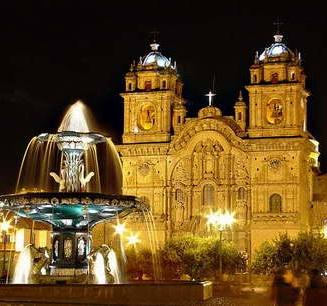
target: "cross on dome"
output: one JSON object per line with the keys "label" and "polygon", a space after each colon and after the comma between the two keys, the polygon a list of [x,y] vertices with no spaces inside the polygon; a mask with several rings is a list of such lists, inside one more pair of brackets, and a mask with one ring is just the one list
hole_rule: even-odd
{"label": "cross on dome", "polygon": [[283,25],[283,21],[282,23],[279,19],[279,17],[277,17],[277,21],[272,24],[276,26],[276,34],[279,35],[280,33],[280,26]]}
{"label": "cross on dome", "polygon": [[158,49],[160,45],[154,41],[154,42],[150,44],[151,50],[154,51],[158,51]]}
{"label": "cross on dome", "polygon": [[153,41],[150,45],[152,51],[157,51],[160,45],[160,44],[157,43],[157,37],[159,33],[159,32],[155,30],[150,33],[153,35]]}
{"label": "cross on dome", "polygon": [[211,89],[208,94],[204,95],[208,97],[209,102],[209,106],[212,106],[212,99],[215,95],[216,97],[216,94],[211,92]]}
{"label": "cross on dome", "polygon": [[284,35],[280,34],[280,26],[284,24],[281,21],[280,23],[279,17],[277,17],[277,21],[272,24],[276,26],[276,34],[274,35],[274,39],[276,43],[278,43],[282,42],[283,36]]}

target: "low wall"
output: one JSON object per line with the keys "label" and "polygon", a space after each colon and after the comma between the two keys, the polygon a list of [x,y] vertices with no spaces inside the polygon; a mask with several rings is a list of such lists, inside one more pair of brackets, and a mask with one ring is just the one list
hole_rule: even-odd
{"label": "low wall", "polygon": [[167,305],[182,302],[200,302],[211,298],[213,290],[212,283],[207,281],[203,282],[189,282],[180,281],[176,282],[166,282],[150,283],[146,282],[140,283],[98,285],[84,285],[80,284],[68,285],[19,285],[15,284],[5,285],[0,285],[0,303],[3,302],[7,305],[21,303],[23,306],[24,302],[41,304],[43,303],[63,305],[72,304],[94,304],[99,305],[103,304],[112,305]]}

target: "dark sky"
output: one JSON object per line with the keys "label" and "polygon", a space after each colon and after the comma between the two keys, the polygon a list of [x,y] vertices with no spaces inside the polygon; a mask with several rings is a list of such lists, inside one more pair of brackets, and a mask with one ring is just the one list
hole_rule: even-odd
{"label": "dark sky", "polygon": [[214,73],[216,77],[217,96],[215,101],[226,115],[231,115],[239,89],[249,83],[248,67],[252,64],[255,50],[261,51],[271,44],[275,29],[273,23],[278,18],[284,22],[282,30],[289,48],[301,51],[307,76],[307,86],[312,94],[309,102],[309,129],[321,144],[321,171],[327,171],[327,128],[326,124],[327,82],[327,24],[325,9],[314,1],[308,2],[304,6],[298,1],[223,1],[171,1],[59,1],[11,1],[1,1],[0,8],[0,122],[1,131],[0,176],[0,193],[13,192],[21,160],[27,144],[32,137],[42,132],[52,132],[56,130],[65,108],[79,97],[89,106],[100,125],[118,143],[121,139],[123,116],[122,101],[119,94],[123,89],[124,75],[132,61],[149,52],[150,32],[155,29],[160,32],[159,38],[162,54],[177,60],[178,68],[184,82],[184,95],[188,102],[189,115],[194,115],[206,102],[204,95],[209,89]]}

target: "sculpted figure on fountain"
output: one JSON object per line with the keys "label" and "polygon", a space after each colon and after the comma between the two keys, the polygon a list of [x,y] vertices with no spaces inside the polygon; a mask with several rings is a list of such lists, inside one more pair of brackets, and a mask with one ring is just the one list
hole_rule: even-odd
{"label": "sculpted figure on fountain", "polygon": [[50,176],[54,178],[54,179],[59,185],[59,192],[75,192],[86,191],[86,187],[89,182],[94,175],[94,172],[91,172],[84,176],[85,168],[84,163],[82,159],[83,153],[73,151],[73,152],[69,151],[64,153],[64,166],[60,172],[60,176],[54,172],[50,172]]}

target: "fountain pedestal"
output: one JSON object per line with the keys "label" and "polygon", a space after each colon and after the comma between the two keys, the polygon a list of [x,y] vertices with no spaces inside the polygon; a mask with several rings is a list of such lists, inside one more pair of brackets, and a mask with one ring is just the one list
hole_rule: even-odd
{"label": "fountain pedestal", "polygon": [[10,211],[18,216],[48,223],[53,226],[52,243],[52,249],[49,266],[50,270],[50,275],[35,275],[36,282],[41,283],[51,283],[64,280],[68,283],[80,283],[85,282],[89,267],[88,256],[92,247],[90,231],[99,222],[125,216],[131,212],[136,211],[141,212],[148,208],[141,200],[134,196],[118,195],[108,195],[96,193],[80,192],[82,193],[52,193],[40,192],[42,193],[27,193],[7,195],[0,196],[0,208]]}
{"label": "fountain pedestal", "polygon": [[89,251],[89,246],[90,236],[86,230],[82,230],[70,229],[54,229],[52,237],[52,261],[50,267],[50,275],[73,275],[86,273],[88,268],[87,255]]}

